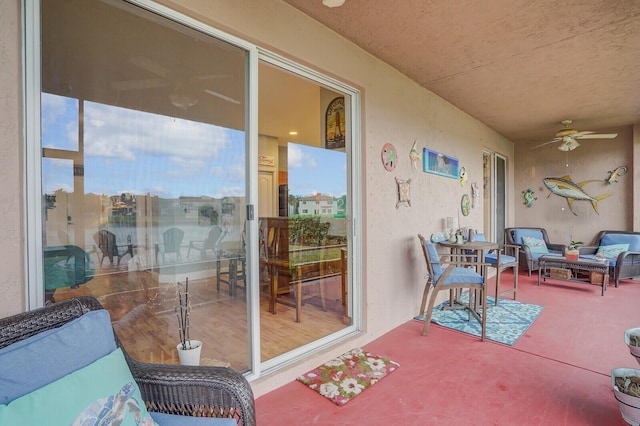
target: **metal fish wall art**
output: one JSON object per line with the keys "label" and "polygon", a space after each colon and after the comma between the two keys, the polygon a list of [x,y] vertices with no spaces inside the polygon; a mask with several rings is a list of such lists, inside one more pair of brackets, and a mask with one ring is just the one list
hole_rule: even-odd
{"label": "metal fish wall art", "polygon": [[603,182],[599,180],[590,180],[578,183],[572,181],[569,175],[561,177],[548,177],[543,179],[543,184],[552,192],[550,193],[566,198],[570,211],[577,216],[573,209],[573,200],[590,201],[596,213],[599,214],[598,206],[598,202],[603,199],[612,195],[613,194],[605,194],[594,197],[586,193],[582,188],[585,184],[592,182]]}

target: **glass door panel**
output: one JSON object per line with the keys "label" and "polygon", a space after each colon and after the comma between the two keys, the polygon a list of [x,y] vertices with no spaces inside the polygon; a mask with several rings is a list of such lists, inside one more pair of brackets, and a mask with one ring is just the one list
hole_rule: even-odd
{"label": "glass door panel", "polygon": [[483,183],[484,205],[484,232],[491,240],[501,244],[504,243],[504,231],[506,224],[506,159],[498,154],[493,152],[485,151],[483,154]]}
{"label": "glass door panel", "polygon": [[190,297],[190,338],[203,341],[202,364],[227,365],[239,371],[250,370],[248,311],[248,277],[245,253],[246,169],[247,136],[246,129],[247,52],[217,39],[122,2],[50,0],[42,1],[42,157],[44,290],[47,304],[81,295],[93,295],[109,310],[117,333],[132,357],[149,362],[177,363],[178,323],[175,312],[177,287],[188,282]]}
{"label": "glass door panel", "polygon": [[[261,325],[261,361],[267,361],[351,326],[350,294],[347,266],[349,249],[347,155],[350,144],[348,126],[349,96],[266,62],[259,63],[259,148],[260,200],[273,201],[275,206],[260,205]],[[276,180],[272,185],[266,176],[271,176]],[[276,109],[274,105],[287,105]]]}

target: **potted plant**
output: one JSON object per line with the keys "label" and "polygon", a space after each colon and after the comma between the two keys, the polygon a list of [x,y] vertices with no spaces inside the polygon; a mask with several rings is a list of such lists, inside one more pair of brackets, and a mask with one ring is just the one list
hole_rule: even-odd
{"label": "potted plant", "polygon": [[579,256],[579,251],[577,247],[584,244],[583,242],[579,241],[574,241],[573,238],[573,227],[571,227],[570,234],[570,242],[568,246],[566,251],[565,256],[567,260],[578,260]]}
{"label": "potted plant", "polygon": [[640,423],[640,370],[624,368],[617,368],[612,370],[611,375],[611,381],[615,397],[619,403],[619,407],[623,418],[628,424],[637,425]]}
{"label": "potted plant", "polygon": [[625,342],[629,348],[631,355],[635,357],[636,361],[640,364],[640,328],[632,328],[625,331]]}
{"label": "potted plant", "polygon": [[190,318],[191,306],[189,298],[189,287],[188,278],[186,278],[184,285],[178,281],[176,292],[177,304],[174,308],[178,322],[178,329],[180,342],[177,347],[180,363],[183,365],[199,365],[200,361],[200,356],[202,345],[201,341],[190,339]]}

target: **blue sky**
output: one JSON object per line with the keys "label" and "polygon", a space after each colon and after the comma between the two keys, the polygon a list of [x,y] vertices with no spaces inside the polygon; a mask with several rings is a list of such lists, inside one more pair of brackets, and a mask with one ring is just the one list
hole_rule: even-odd
{"label": "blue sky", "polygon": [[328,194],[338,197],[346,194],[346,154],[342,152],[292,143],[288,143],[288,179],[289,193],[303,196],[319,193]]}
{"label": "blue sky", "polygon": [[[95,103],[86,101],[84,105],[84,192],[109,195],[125,193],[143,194],[148,193],[165,198],[176,198],[180,196],[206,196],[220,198],[227,196],[245,196],[245,137],[244,132],[186,120]],[[346,153],[289,143],[289,190],[292,194],[307,195],[319,192],[340,196],[346,192]],[[78,100],[43,93],[42,100],[42,147],[78,151]],[[51,194],[58,189],[73,192],[73,170],[71,160],[44,158],[43,163],[43,182],[45,193]]]}

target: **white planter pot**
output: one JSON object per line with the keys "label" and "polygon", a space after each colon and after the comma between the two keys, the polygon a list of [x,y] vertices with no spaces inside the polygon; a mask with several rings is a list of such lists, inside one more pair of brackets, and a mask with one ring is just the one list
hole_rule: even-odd
{"label": "white planter pot", "polygon": [[625,331],[625,342],[629,348],[630,350],[631,355],[635,357],[636,361],[640,364],[640,347],[636,346],[630,344],[630,335],[640,335],[640,328],[632,328]]}
{"label": "white planter pot", "polygon": [[640,423],[640,398],[634,397],[626,394],[618,390],[618,388],[615,383],[615,378],[618,377],[640,376],[640,370],[624,368],[616,368],[611,371],[611,381],[615,397],[618,401],[620,410],[623,418],[626,422],[634,426],[638,426]]}
{"label": "white planter pot", "polygon": [[186,342],[186,350],[182,348],[182,343],[178,343],[177,347],[180,363],[182,365],[187,365],[198,366],[200,363],[200,359],[202,346],[202,342],[197,340],[190,340]]}

